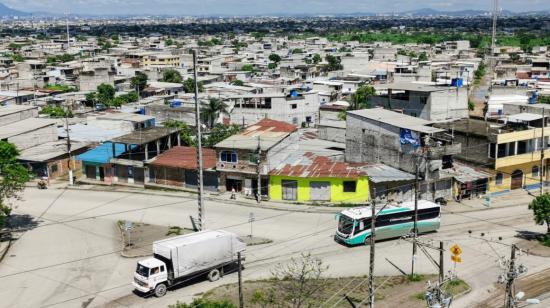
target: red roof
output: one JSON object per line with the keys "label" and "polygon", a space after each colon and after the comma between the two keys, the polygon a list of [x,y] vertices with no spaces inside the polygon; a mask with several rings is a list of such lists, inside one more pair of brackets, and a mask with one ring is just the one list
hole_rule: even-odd
{"label": "red roof", "polygon": [[246,128],[245,133],[248,131],[261,131],[282,132],[290,133],[297,130],[297,126],[284,122],[265,118],[258,122]]}
{"label": "red roof", "polygon": [[[187,169],[197,169],[196,148],[192,147],[177,146],[155,157],[151,164],[151,165]],[[217,158],[215,150],[206,148],[203,148],[203,169],[210,169],[216,167]]]}
{"label": "red roof", "polygon": [[367,172],[358,168],[369,164],[352,164],[339,161],[335,161],[329,157],[323,156],[319,156],[310,152],[307,152],[303,155],[295,156],[296,162],[289,162],[275,169],[271,170],[270,175],[276,175],[297,177],[310,178],[318,178],[322,177],[335,178],[357,178],[363,176],[367,176]]}

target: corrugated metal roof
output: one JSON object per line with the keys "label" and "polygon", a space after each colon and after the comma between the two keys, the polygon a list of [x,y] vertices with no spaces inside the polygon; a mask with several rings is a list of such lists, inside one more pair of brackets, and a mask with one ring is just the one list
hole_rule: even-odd
{"label": "corrugated metal roof", "polygon": [[289,135],[297,130],[296,126],[285,122],[268,119],[264,119],[248,127],[242,132],[232,136],[222,141],[215,145],[216,148],[249,149],[248,150],[257,149],[259,143],[262,150],[268,150]]}
{"label": "corrugated metal roof", "polygon": [[307,152],[304,154],[298,152],[288,156],[286,160],[277,167],[270,171],[270,175],[277,175],[297,177],[310,178],[328,177],[329,178],[356,178],[367,175],[367,172],[358,168],[358,167],[366,165],[362,164],[357,165],[339,161],[336,161],[329,157],[323,156],[319,156],[311,152]]}
{"label": "corrugated metal roof", "polygon": [[466,183],[476,181],[482,179],[487,179],[491,177],[490,173],[462,164],[455,162],[453,164],[453,168],[445,169],[441,170],[442,176],[446,176],[453,177],[457,181],[461,183]]}
{"label": "corrugated metal roof", "polygon": [[394,126],[400,128],[410,129],[410,130],[423,133],[432,133],[441,132],[445,131],[445,130],[429,126],[434,123],[420,118],[414,117],[393,111],[381,108],[373,108],[371,109],[364,109],[348,112],[348,114],[356,115],[365,118]]}
{"label": "corrugated metal roof", "polygon": [[379,183],[397,181],[401,181],[414,180],[415,176],[411,174],[389,166],[384,164],[371,164],[366,166],[361,168],[361,169],[365,170],[369,177],[369,180],[375,183]]}
{"label": "corrugated metal roof", "polygon": [[124,153],[126,149],[124,144],[115,144],[115,152],[113,157],[112,142],[106,142],[93,149],[82,154],[76,157],[77,159],[87,163],[104,164],[109,162],[111,158],[119,156]]}
{"label": "corrugated metal roof", "polygon": [[[196,169],[198,168],[197,164],[196,149],[192,147],[176,146],[152,159],[149,164],[159,166],[187,169]],[[217,158],[215,150],[206,148],[203,148],[203,168],[208,169],[214,168],[216,166]]]}

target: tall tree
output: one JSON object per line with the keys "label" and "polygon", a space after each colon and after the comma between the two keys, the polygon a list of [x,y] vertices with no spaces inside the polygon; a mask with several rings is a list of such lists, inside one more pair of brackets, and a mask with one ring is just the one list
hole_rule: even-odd
{"label": "tall tree", "polygon": [[177,70],[173,69],[168,69],[163,72],[163,76],[162,81],[166,82],[177,83],[182,83],[182,77],[180,73]]}
{"label": "tall tree", "polygon": [[281,58],[278,54],[273,53],[269,55],[269,60],[275,63],[279,63],[282,59]]}
{"label": "tall tree", "polygon": [[25,183],[29,181],[31,177],[31,175],[28,169],[17,161],[17,157],[19,156],[19,152],[15,145],[4,141],[0,141],[0,227],[3,226],[6,220],[11,213],[10,199],[16,198],[25,187]]}
{"label": "tall tree", "polygon": [[544,195],[538,196],[529,204],[529,209],[533,210],[534,218],[535,222],[540,225],[546,224],[547,230],[547,234],[550,235],[550,194],[546,193]]}
{"label": "tall tree", "polygon": [[115,91],[114,87],[109,84],[101,83],[97,88],[97,92],[96,97],[98,101],[104,104],[109,105],[113,99],[115,95]]}
{"label": "tall tree", "polygon": [[183,145],[190,146],[196,146],[196,144],[194,140],[194,133],[190,127],[185,123],[181,121],[177,120],[173,120],[172,119],[165,121],[163,124],[164,127],[174,128],[178,128],[180,131],[180,138]]}
{"label": "tall tree", "polygon": [[351,107],[353,110],[364,109],[369,107],[368,103],[368,99],[376,94],[375,90],[372,86],[368,85],[361,85],[351,96],[352,105]]}
{"label": "tall tree", "polygon": [[321,62],[322,60],[321,56],[317,53],[314,54],[312,59],[314,64],[317,64]]}
{"label": "tall tree", "polygon": [[148,78],[146,74],[141,72],[136,72],[136,74],[131,80],[131,84],[132,88],[137,89],[139,89],[139,92],[143,91],[147,84]]}
{"label": "tall tree", "polygon": [[[193,79],[191,78],[187,78],[183,83],[183,87],[185,92],[188,93],[194,93],[195,87],[195,83]],[[198,92],[203,92],[204,90],[204,88],[202,82],[198,82]]]}
{"label": "tall tree", "polygon": [[220,113],[227,113],[227,110],[228,106],[221,100],[217,98],[209,98],[208,103],[200,109],[202,109],[202,116],[208,120],[209,127],[213,129],[215,122],[216,118],[218,117]]}

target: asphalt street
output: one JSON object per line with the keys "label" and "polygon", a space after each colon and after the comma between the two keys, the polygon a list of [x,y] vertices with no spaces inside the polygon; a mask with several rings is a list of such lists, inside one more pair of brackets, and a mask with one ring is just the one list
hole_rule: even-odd
{"label": "asphalt street", "polygon": [[[132,293],[131,280],[137,260],[120,257],[120,235],[114,224],[119,220],[132,220],[151,224],[190,227],[189,216],[197,213],[195,198],[116,192],[85,191],[56,189],[40,190],[29,188],[13,210],[16,215],[30,215],[38,221],[38,226],[32,226],[15,242],[0,266],[0,307],[92,307],[105,305],[111,307],[165,307],[178,301],[188,301],[215,286],[236,281],[236,274],[229,274],[217,282],[199,281],[170,292],[163,298],[142,298]],[[253,212],[256,219],[253,228],[255,235],[272,239],[274,243],[248,247],[244,279],[268,278],[274,267],[304,253],[310,252],[323,260],[330,267],[326,275],[335,276],[367,275],[369,261],[368,246],[350,248],[339,245],[333,241],[336,224],[334,213],[310,213],[246,207],[221,201],[206,201],[206,227],[210,229],[224,229],[246,236],[250,233],[249,213]],[[501,270],[498,265],[499,256],[509,256],[509,245],[518,239],[514,237],[520,230],[543,231],[544,227],[535,225],[527,206],[519,205],[472,212],[443,214],[441,231],[420,237],[426,242],[444,240],[446,248],[456,243],[462,247],[464,262],[456,266],[456,273],[473,287],[472,292],[456,301],[454,307],[466,307],[490,294],[492,286]],[[377,242],[376,275],[399,275],[398,271],[387,262],[385,257],[408,272],[411,261],[411,244],[402,240]],[[524,254],[519,259],[532,273],[550,266],[548,259]],[[438,273],[425,256],[418,255],[417,268],[420,273]],[[448,251],[444,257],[449,269],[453,269]],[[151,250],[150,245],[143,250]]]}

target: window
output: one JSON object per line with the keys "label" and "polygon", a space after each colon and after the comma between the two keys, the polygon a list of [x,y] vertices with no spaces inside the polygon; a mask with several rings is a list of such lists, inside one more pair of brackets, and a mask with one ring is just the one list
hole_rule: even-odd
{"label": "window", "polygon": [[532,177],[536,177],[539,176],[539,167],[537,166],[533,166],[532,169]]}
{"label": "window", "polygon": [[496,176],[495,180],[496,184],[497,185],[501,185],[503,181],[503,174],[501,173],[497,173]]}
{"label": "window", "polygon": [[224,162],[235,163],[237,162],[237,156],[236,152],[230,151],[222,151],[220,155],[220,161]]}
{"label": "window", "polygon": [[356,181],[344,181],[343,184],[343,192],[356,192]]}
{"label": "window", "polygon": [[297,109],[297,104],[291,104],[291,108],[293,109]]}
{"label": "window", "polygon": [[56,164],[52,165],[51,166],[51,173],[53,174],[57,172],[58,172],[58,165]]}
{"label": "window", "polygon": [[165,271],[165,266],[163,265],[162,264],[160,268],[162,273],[163,272]]}

